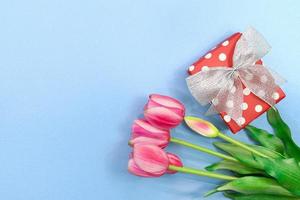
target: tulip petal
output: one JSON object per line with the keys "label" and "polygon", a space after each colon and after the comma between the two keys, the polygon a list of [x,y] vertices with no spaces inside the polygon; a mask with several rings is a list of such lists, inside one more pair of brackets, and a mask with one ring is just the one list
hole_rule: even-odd
{"label": "tulip petal", "polygon": [[219,133],[219,130],[211,123],[205,120],[195,117],[190,116],[186,116],[184,119],[186,123],[191,129],[197,133],[198,133],[206,137],[212,137],[210,138],[217,137]]}
{"label": "tulip petal", "polygon": [[162,149],[154,145],[146,145],[138,144],[134,146],[133,155],[133,159],[138,168],[148,173],[159,176],[164,174],[168,168],[169,162],[167,155]]}
{"label": "tulip petal", "polygon": [[169,141],[170,140],[163,140],[154,138],[139,136],[141,137],[137,137],[131,140],[130,140],[129,144],[135,146],[133,145],[140,144],[146,144],[159,146],[160,148],[164,148],[168,145]]}
{"label": "tulip petal", "polygon": [[165,141],[169,141],[170,137],[170,132],[167,130],[165,130],[159,129],[151,125],[150,123],[143,119],[138,119],[134,121],[132,128],[132,139],[139,137],[146,137],[158,139]]}
{"label": "tulip petal", "polygon": [[[179,167],[183,167],[183,164],[179,157],[176,155],[171,153],[167,153],[167,154],[169,161],[169,165],[173,165]],[[177,172],[178,171],[170,170],[168,169],[166,173],[171,174],[173,174]]]}
{"label": "tulip petal", "polygon": [[149,100],[148,105],[150,107],[161,106],[166,107],[172,109],[174,109],[175,112],[180,115],[184,115],[185,109],[184,105],[179,101],[171,97],[163,95],[156,94],[152,94],[149,96]]}
{"label": "tulip petal", "polygon": [[128,171],[133,174],[137,176],[146,177],[156,177],[156,175],[151,175],[151,174],[144,171],[139,168],[135,163],[133,159],[130,159],[128,163]]}
{"label": "tulip petal", "polygon": [[144,111],[144,115],[147,120],[151,124],[156,127],[159,128],[166,130],[173,128],[180,124],[184,117],[177,114],[171,110],[164,107],[154,107],[152,108],[147,109]]}

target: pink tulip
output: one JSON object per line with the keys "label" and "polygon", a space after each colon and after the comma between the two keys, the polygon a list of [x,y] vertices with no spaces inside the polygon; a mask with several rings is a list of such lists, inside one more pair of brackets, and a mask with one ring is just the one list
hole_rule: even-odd
{"label": "pink tulip", "polygon": [[183,104],[179,101],[171,97],[163,95],[156,94],[153,94],[149,95],[149,100],[147,104],[145,105],[145,109],[151,108],[154,107],[165,107],[173,111],[179,115],[182,116],[184,116],[185,112],[185,108]]}
{"label": "pink tulip", "polygon": [[136,164],[134,160],[134,159],[131,158],[128,163],[128,168],[129,172],[137,176],[146,177],[159,177],[159,175],[149,173],[140,169]]}
{"label": "pink tulip", "polygon": [[[173,165],[179,167],[183,167],[183,164],[179,157],[174,154],[170,153],[167,153],[167,154],[169,161],[169,165]],[[166,173],[173,174],[177,172],[178,171],[169,170],[168,169]]]}
{"label": "pink tulip", "polygon": [[159,147],[154,145],[150,145],[136,144],[133,149],[133,153],[132,157],[129,161],[128,166],[128,170],[133,174],[138,176],[149,177],[158,177],[166,173],[168,169],[169,164],[169,160],[167,154]]}
{"label": "pink tulip", "polygon": [[129,143],[132,145],[139,144],[153,144],[163,148],[167,146],[170,140],[170,131],[168,130],[162,130],[155,127],[150,124],[150,123],[143,119],[138,119],[134,121],[132,128],[132,135],[131,139]]}
{"label": "pink tulip", "polygon": [[175,127],[181,123],[185,114],[185,110],[184,105],[177,100],[173,98],[167,96],[155,94],[153,94],[149,96],[149,100],[147,104],[145,105],[144,110],[144,114],[147,121],[154,126],[161,129],[168,130]]}

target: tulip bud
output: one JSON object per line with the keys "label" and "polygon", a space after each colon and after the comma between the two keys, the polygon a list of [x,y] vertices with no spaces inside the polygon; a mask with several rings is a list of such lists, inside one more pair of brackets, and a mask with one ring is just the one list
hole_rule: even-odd
{"label": "tulip bud", "polygon": [[168,130],[177,126],[182,122],[185,113],[185,109],[182,103],[175,99],[170,97],[156,94],[152,94],[154,95],[150,95],[148,103],[145,105],[144,110],[144,115],[147,121],[154,126],[161,129]]}
{"label": "tulip bud", "polygon": [[129,161],[128,166],[128,170],[133,174],[138,176],[149,177],[158,177],[166,173],[169,165],[169,160],[167,155],[162,149],[157,146],[153,145],[146,145],[138,144],[134,146],[132,157]]}
{"label": "tulip bud", "polygon": [[218,136],[219,134],[219,130],[211,123],[205,120],[195,117],[190,116],[186,116],[184,119],[186,124],[194,131],[199,134],[204,135],[202,136],[213,138]]}
{"label": "tulip bud", "polygon": [[[179,157],[176,155],[171,153],[167,153],[167,154],[169,161],[169,165],[173,165],[179,167],[183,167],[183,164]],[[171,174],[173,174],[177,172],[178,171],[170,170],[168,169],[166,173]]]}
{"label": "tulip bud", "polygon": [[155,127],[150,124],[150,123],[143,119],[139,119],[134,121],[132,128],[132,137],[131,135],[130,145],[133,145],[141,143],[146,144],[151,144],[156,145],[162,148],[166,147],[168,145],[170,138],[170,134],[169,130],[162,130]]}

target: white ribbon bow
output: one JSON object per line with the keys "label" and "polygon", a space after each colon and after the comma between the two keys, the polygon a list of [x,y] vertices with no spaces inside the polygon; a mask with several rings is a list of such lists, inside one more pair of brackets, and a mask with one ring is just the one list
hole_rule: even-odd
{"label": "white ribbon bow", "polygon": [[208,114],[213,114],[225,112],[235,121],[238,123],[242,116],[243,90],[243,83],[247,90],[250,91],[265,102],[274,107],[275,101],[272,97],[277,87],[279,87],[276,85],[285,81],[277,74],[270,71],[264,65],[255,64],[255,62],[259,60],[270,51],[271,48],[262,35],[257,32],[254,28],[249,27],[242,35],[236,44],[233,56],[233,66],[232,68],[221,66],[211,67],[206,71],[201,71],[191,76],[186,79],[189,90],[198,102],[202,105],[212,104],[207,113]]}

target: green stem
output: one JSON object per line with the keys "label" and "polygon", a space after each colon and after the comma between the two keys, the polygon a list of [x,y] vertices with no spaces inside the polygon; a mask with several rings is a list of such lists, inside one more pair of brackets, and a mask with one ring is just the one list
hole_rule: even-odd
{"label": "green stem", "polygon": [[229,181],[237,179],[236,177],[220,174],[215,173],[202,170],[193,169],[193,168],[184,167],[180,167],[172,165],[169,165],[168,169],[171,170],[184,173],[197,175],[200,176],[204,176],[219,179],[225,180],[229,180]]}
{"label": "green stem", "polygon": [[230,156],[225,155],[221,153],[211,150],[210,149],[199,146],[185,141],[177,138],[171,138],[170,141],[174,143],[182,145],[196,150],[203,152],[219,157],[223,159],[232,161],[237,162],[239,162],[236,159]]}
{"label": "green stem", "polygon": [[219,131],[219,135],[218,136],[228,142],[236,145],[253,153],[259,156],[264,157],[268,157],[268,156],[250,147],[245,144],[234,139],[220,132]]}

